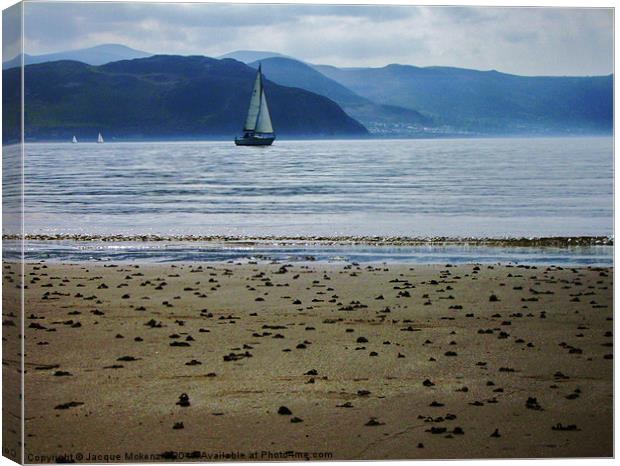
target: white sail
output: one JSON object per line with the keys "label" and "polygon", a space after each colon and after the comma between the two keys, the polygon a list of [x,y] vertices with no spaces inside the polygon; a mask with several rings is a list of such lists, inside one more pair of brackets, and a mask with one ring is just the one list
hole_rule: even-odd
{"label": "white sail", "polygon": [[262,85],[261,71],[259,70],[256,77],[248,111],[248,113],[244,127],[244,131],[253,131],[256,129],[257,121],[261,103]]}
{"label": "white sail", "polygon": [[72,141],[72,143],[77,143],[78,141],[76,137],[77,136],[73,136]]}
{"label": "white sail", "polygon": [[260,108],[257,120],[255,131],[258,133],[273,133],[273,129],[269,111],[266,99],[264,90],[262,90],[261,95]]}
{"label": "white sail", "polygon": [[102,136],[100,132],[98,135],[98,137],[97,142],[99,143],[103,143],[104,141]]}
{"label": "white sail", "polygon": [[240,138],[235,138],[235,144],[239,146],[264,146],[271,145],[275,139],[275,135],[265,94],[261,66],[259,65],[251,97],[250,104],[244,128],[244,135]]}

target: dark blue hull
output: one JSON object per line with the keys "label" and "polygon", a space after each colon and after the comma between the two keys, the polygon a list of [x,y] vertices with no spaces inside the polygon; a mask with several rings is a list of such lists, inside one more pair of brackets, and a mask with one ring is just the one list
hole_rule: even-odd
{"label": "dark blue hull", "polygon": [[275,139],[275,136],[269,137],[263,137],[249,136],[247,137],[241,137],[235,138],[235,144],[238,146],[268,146],[272,144]]}

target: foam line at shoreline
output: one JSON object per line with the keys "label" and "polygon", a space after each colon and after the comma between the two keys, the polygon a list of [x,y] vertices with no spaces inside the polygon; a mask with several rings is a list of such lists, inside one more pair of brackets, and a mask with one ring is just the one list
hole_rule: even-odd
{"label": "foam line at shoreline", "polygon": [[[552,247],[614,246],[614,240],[612,236],[573,236],[551,237],[506,237],[502,238],[484,237],[450,237],[446,236],[428,237],[382,236],[243,236],[209,235],[202,236],[190,235],[112,235],[60,234],[56,235],[42,234],[28,234],[23,239],[27,241],[65,241],[88,242],[197,242],[257,245],[263,244],[276,245],[300,245],[329,246],[344,245],[399,246],[452,245],[475,246]],[[3,240],[17,240],[21,239],[19,235],[3,235]]]}

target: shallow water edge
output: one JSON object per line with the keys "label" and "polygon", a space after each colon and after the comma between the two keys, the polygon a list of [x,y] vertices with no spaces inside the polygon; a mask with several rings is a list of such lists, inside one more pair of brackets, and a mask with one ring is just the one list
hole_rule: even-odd
{"label": "shallow water edge", "polygon": [[[183,262],[216,262],[260,263],[271,262],[370,263],[409,264],[517,264],[571,266],[613,266],[613,241],[609,238],[581,238],[513,240],[480,239],[469,242],[462,239],[421,240],[386,238],[372,240],[367,238],[319,240],[315,238],[293,239],[238,238],[234,240],[214,239],[206,240],[195,238],[191,240],[168,239],[147,240],[100,238],[91,237],[87,240],[65,239],[27,239],[24,243],[24,259],[29,261],[76,262],[109,262],[160,263]],[[5,258],[15,260],[21,257],[22,241],[5,239]]]}

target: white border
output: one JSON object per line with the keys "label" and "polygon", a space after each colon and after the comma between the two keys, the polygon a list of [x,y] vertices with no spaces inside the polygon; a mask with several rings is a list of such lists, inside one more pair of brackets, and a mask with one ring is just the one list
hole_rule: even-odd
{"label": "white border", "polygon": [[[236,1],[226,0],[210,0],[211,3],[258,3],[299,4],[309,3],[320,4],[359,4],[453,6],[478,6],[511,7],[523,6],[538,7],[610,7],[615,8],[616,3],[612,1],[598,0],[581,1],[569,0],[560,1],[556,0],[547,0],[540,2],[528,0],[522,3],[517,3],[513,1],[499,0],[490,1],[479,0],[472,2],[457,0],[426,0],[419,2],[404,0],[316,0],[312,1],[294,0],[271,0],[267,1],[253,0]],[[556,460],[492,460],[494,464],[508,464],[516,466],[521,466],[536,461],[555,466],[591,464],[602,465],[608,465],[616,463],[614,459],[558,459]],[[489,460],[458,460],[449,462],[456,465],[463,464],[475,466],[488,464]],[[171,0],[131,0],[136,2],[179,3],[204,3],[200,1],[191,0],[183,2]],[[428,466],[438,461],[415,461],[407,460],[397,462],[404,465]],[[618,175],[615,170],[616,151],[614,143],[614,206],[618,204],[618,193],[616,189]],[[363,465],[362,461],[341,462],[331,461],[329,465]],[[0,0],[0,4],[3,10],[17,3],[15,0]],[[614,280],[614,316],[616,316],[616,305],[615,296],[620,289],[620,285]],[[618,393],[614,378],[614,414],[618,406]],[[615,110],[618,99],[614,81],[614,142],[615,140]],[[0,466],[7,466],[16,464],[4,457],[0,457]],[[614,33],[614,76],[617,50],[617,38]],[[620,222],[618,217],[614,215],[614,232],[618,230]],[[616,428],[614,434],[614,445],[618,444],[620,436]],[[618,251],[614,248],[614,265],[618,257]],[[617,27],[617,18],[614,13],[614,32]],[[617,359],[614,359],[614,376],[617,368]],[[614,334],[619,329],[614,320]],[[24,34],[22,14],[22,48]],[[23,164],[22,166],[22,200],[23,198]],[[242,465],[248,463],[225,463],[233,465]],[[304,462],[284,464],[301,465],[305,464]],[[22,165],[24,160],[23,145],[22,140]],[[124,0],[107,0],[114,2],[121,2]],[[22,342],[22,354],[24,353],[23,340]],[[22,402],[22,421],[24,415]],[[22,318],[22,333],[24,324]],[[22,393],[24,388],[22,378]]]}

